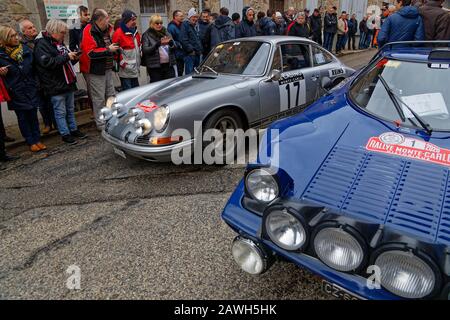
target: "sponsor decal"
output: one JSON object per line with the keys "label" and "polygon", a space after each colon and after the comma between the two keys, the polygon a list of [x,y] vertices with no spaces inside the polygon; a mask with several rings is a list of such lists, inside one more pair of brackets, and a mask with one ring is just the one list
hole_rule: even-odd
{"label": "sponsor decal", "polygon": [[304,75],[301,73],[284,73],[279,81],[279,85],[284,85],[290,83],[297,82],[303,80],[304,80]]}
{"label": "sponsor decal", "polygon": [[339,75],[345,74],[345,70],[343,68],[339,68],[337,69],[333,69],[329,70],[329,76],[331,77],[335,77]]}
{"label": "sponsor decal", "polygon": [[158,107],[155,103],[150,101],[151,100],[146,100],[142,102],[137,104],[137,108],[138,108],[145,112],[146,113],[152,112],[154,110],[158,108]]}
{"label": "sponsor decal", "polygon": [[367,143],[366,148],[369,151],[379,152],[387,154],[410,158],[430,162],[447,166],[450,166],[450,150],[448,149],[441,148],[431,143],[422,140],[406,137],[401,134],[393,132],[382,133],[379,137],[371,137]]}

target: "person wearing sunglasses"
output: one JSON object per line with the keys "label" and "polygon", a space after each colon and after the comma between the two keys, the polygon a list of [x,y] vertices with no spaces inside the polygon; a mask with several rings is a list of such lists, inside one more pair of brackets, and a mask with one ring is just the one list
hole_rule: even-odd
{"label": "person wearing sunglasses", "polygon": [[142,52],[143,50],[143,61],[147,69],[148,75],[149,73],[151,83],[175,77],[175,67],[177,63],[175,53],[176,46],[174,41],[171,36],[163,25],[162,17],[158,15],[155,15],[150,18],[149,28],[143,35]]}

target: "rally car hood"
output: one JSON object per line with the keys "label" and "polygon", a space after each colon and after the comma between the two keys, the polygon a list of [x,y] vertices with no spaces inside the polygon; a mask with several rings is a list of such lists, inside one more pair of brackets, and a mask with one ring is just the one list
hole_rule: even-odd
{"label": "rally car hood", "polygon": [[[179,102],[184,99],[191,98],[199,94],[210,93],[215,90],[221,90],[227,87],[241,84],[245,78],[240,76],[224,75],[220,75],[216,76],[211,73],[201,73],[203,74],[188,76],[184,77],[176,81],[172,82],[167,86],[162,87],[155,91],[149,92],[146,98],[159,105],[168,104]],[[213,94],[210,98],[214,98]]]}
{"label": "rally car hood", "polygon": [[[268,161],[273,166],[281,168],[292,178],[293,183],[291,196],[301,201],[329,208],[335,212],[371,223],[383,224],[429,242],[450,245],[450,181],[450,140],[448,134],[437,133],[430,137],[417,135],[415,130],[404,128],[398,130],[395,126],[370,117],[349,105],[343,94],[340,98],[325,97],[302,114],[276,123],[268,129],[279,130],[279,135],[273,131],[268,135],[273,142],[270,147]],[[266,157],[260,155],[259,162],[264,163]]]}

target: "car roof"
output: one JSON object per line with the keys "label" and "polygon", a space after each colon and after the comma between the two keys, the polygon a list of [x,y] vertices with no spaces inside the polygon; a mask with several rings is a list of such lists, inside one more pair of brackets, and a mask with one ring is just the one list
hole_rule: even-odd
{"label": "car roof", "polygon": [[242,38],[234,39],[226,42],[248,41],[252,41],[269,42],[275,45],[281,42],[292,41],[299,41],[308,43],[313,44],[317,44],[317,43],[309,39],[301,37],[293,36],[277,35],[273,35],[275,36],[259,36]]}
{"label": "car roof", "polygon": [[[431,41],[415,42],[406,41],[404,42],[398,42],[390,43],[384,46],[380,50],[379,55],[388,58],[407,61],[427,62],[429,57],[430,53],[435,50],[450,50],[450,41],[443,41],[435,42]],[[445,59],[445,61],[450,63],[450,57],[449,59]],[[426,46],[416,46],[420,43]]]}

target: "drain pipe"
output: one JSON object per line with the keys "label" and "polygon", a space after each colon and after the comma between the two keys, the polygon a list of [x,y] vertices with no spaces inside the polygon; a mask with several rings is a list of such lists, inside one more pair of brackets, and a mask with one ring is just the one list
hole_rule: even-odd
{"label": "drain pipe", "polygon": [[198,3],[199,1],[199,14],[202,12],[203,8],[203,0],[199,0]]}

